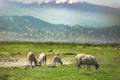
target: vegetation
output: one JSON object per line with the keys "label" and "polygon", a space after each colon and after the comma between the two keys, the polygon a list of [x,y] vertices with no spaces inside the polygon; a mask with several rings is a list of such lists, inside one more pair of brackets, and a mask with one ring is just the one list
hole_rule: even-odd
{"label": "vegetation", "polygon": [[36,57],[37,56],[41,53],[44,52],[51,56],[52,55],[58,54],[59,55],[66,60],[70,60],[74,61],[74,58],[76,54],[81,53],[90,54],[95,56],[100,64],[100,68],[97,70],[94,69],[96,68],[88,69],[88,70],[85,68],[78,70],[74,64],[65,65],[56,67],[52,67],[52,65],[44,66],[41,67],[39,66],[32,68],[26,68],[25,66],[21,67],[0,67],[0,80],[67,80],[65,79],[74,80],[120,80],[120,49],[118,49],[120,46],[120,45],[116,44],[93,44],[95,45],[90,44],[86,44],[68,43],[42,43],[24,42],[0,42],[0,61],[4,60],[6,58],[11,58],[9,57],[16,58],[25,58],[27,53],[31,51],[36,53]]}
{"label": "vegetation", "polygon": [[[120,43],[119,38],[120,40],[120,25],[112,26],[104,27],[106,26],[101,26],[96,25],[96,27],[90,26],[92,27],[77,25],[72,25],[56,24],[52,24],[42,20],[29,16],[23,16],[12,15],[8,16],[0,16],[0,28],[1,28],[0,32],[1,40],[9,41],[10,40],[14,40],[14,41],[18,39],[20,41],[24,40],[31,41],[61,41],[78,42],[95,42],[102,43],[106,42],[111,43],[111,42]],[[7,40],[8,38],[9,36],[9,40]]]}

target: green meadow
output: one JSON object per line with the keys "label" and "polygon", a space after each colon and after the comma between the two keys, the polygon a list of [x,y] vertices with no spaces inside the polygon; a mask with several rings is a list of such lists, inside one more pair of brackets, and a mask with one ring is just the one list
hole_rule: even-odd
{"label": "green meadow", "polygon": [[[66,65],[54,67],[50,65],[44,66],[40,66],[32,67],[34,68],[24,66],[16,67],[0,67],[0,80],[68,80],[66,79],[73,80],[120,80],[120,45],[118,44],[86,44],[68,43],[54,43],[50,42],[46,43],[35,42],[37,43],[31,42],[0,42],[0,61],[3,61],[10,58],[18,59],[19,58],[26,58],[27,53],[32,51],[33,52],[34,52],[36,56],[39,56],[39,54],[44,52],[45,53],[48,55],[48,58],[52,58],[52,56],[57,55],[59,55],[63,60],[63,64],[64,62],[64,61],[68,61],[73,62],[73,63]],[[94,70],[96,69],[93,67],[90,69],[83,68],[78,70],[75,65],[74,63],[75,61],[75,55],[81,53],[82,53],[94,55],[97,59],[99,63],[100,67],[98,70]],[[0,65],[2,65],[1,63]]]}

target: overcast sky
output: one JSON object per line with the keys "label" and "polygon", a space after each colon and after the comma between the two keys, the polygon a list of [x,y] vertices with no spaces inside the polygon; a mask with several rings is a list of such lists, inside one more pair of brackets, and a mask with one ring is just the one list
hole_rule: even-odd
{"label": "overcast sky", "polygon": [[[111,7],[115,7],[120,8],[120,0],[70,0],[73,1],[82,1],[83,2],[84,1],[95,4],[103,5]],[[12,0],[15,1],[23,2],[32,1],[32,2],[35,1],[33,2],[38,1],[46,1],[44,0]],[[65,1],[67,0],[63,0],[61,1]],[[49,1],[51,0],[46,0]]]}

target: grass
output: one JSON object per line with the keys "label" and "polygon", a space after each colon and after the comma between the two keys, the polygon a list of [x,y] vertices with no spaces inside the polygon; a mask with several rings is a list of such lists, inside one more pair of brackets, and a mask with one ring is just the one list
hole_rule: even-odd
{"label": "grass", "polygon": [[74,61],[74,58],[76,54],[81,53],[91,54],[95,56],[97,59],[100,65],[100,68],[97,70],[96,71],[93,67],[91,70],[82,69],[78,70],[77,69],[74,64],[65,65],[56,67],[46,66],[30,68],[20,67],[0,67],[0,80],[68,80],[66,79],[73,80],[120,80],[120,50],[115,50],[115,47],[109,46],[88,46],[79,44],[65,43],[34,43],[28,42],[30,43],[22,42],[2,42],[4,43],[0,43],[0,60],[4,60],[4,58],[11,58],[9,57],[15,58],[19,58],[19,57],[23,58],[23,57],[25,58],[27,53],[31,51],[35,53],[37,57],[40,53],[44,52],[47,53],[51,58],[51,55],[59,54],[64,60],[62,61],[71,60],[69,61]]}
{"label": "grass", "polygon": [[[68,65],[64,66],[61,66],[53,68],[49,67],[43,67],[27,68],[28,69],[21,67],[19,67],[15,68],[17,67],[7,68],[0,68],[0,70],[3,72],[0,72],[0,80],[68,80],[66,79],[73,80],[118,80],[120,79],[119,75],[120,77],[119,71],[115,69],[119,67],[117,67],[113,65],[113,66],[106,65],[102,65],[102,67],[98,70],[93,69],[91,70],[77,70],[76,67],[75,67],[72,65]],[[112,67],[113,69],[110,68]]]}

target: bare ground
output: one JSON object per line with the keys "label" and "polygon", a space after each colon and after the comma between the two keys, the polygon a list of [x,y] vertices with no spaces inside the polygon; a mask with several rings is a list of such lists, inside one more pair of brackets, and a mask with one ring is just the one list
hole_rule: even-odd
{"label": "bare ground", "polygon": [[[29,65],[29,64],[26,59],[22,58],[16,59],[12,58],[10,59],[5,59],[0,61],[0,67],[16,67],[25,66]],[[66,65],[74,62],[70,62],[68,59],[67,61],[63,61],[63,64]],[[48,65],[52,64],[52,60],[50,59],[48,60],[47,61],[47,65]]]}
{"label": "bare ground", "polygon": [[0,67],[14,67],[23,66],[27,65],[27,61],[24,59],[8,59],[0,61]]}

